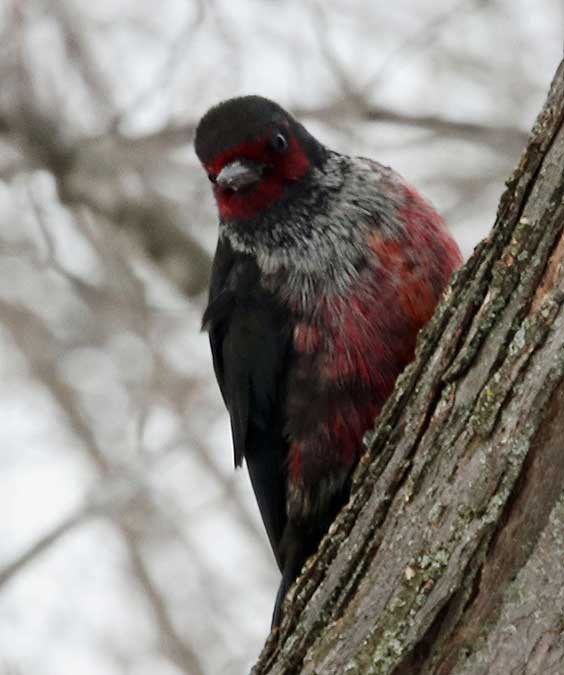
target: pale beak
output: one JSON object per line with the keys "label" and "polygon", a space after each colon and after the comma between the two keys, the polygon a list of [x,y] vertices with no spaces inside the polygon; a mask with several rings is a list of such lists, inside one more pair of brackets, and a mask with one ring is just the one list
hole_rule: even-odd
{"label": "pale beak", "polygon": [[252,186],[261,180],[263,166],[248,160],[235,160],[223,167],[218,175],[215,182],[222,188],[234,191],[239,191]]}

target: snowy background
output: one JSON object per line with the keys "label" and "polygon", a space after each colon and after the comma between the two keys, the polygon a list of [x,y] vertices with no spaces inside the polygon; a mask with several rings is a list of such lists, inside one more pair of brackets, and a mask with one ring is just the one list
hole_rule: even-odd
{"label": "snowy background", "polygon": [[0,12],[0,675],[235,675],[246,672],[266,637],[278,578],[244,472],[233,472],[228,421],[213,378],[206,337],[198,331],[216,232],[214,208],[206,177],[198,168],[191,145],[195,124],[209,106],[234,94],[257,93],[274,98],[294,112],[321,140],[339,150],[371,156],[397,169],[430,198],[447,219],[466,256],[491,227],[502,186],[515,165],[563,50],[564,6],[561,0],[398,0],[394,2],[267,0],[2,0]]}

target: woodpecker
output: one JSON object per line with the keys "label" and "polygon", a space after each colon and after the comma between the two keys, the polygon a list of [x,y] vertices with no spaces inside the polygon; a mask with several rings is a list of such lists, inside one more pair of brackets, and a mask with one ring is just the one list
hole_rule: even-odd
{"label": "woodpecker", "polygon": [[284,596],[349,496],[352,472],[363,451],[363,434],[372,427],[399,374],[413,357],[418,330],[429,320],[454,270],[461,264],[461,254],[439,215],[400,175],[373,160],[336,153],[314,138],[296,119],[274,102],[256,95],[225,100],[209,110],[200,121],[195,136],[195,151],[212,184],[219,215],[219,233],[203,326],[209,333],[214,370],[230,418],[236,467],[246,464],[267,535],[282,576],[273,614],[273,627],[280,625]]}

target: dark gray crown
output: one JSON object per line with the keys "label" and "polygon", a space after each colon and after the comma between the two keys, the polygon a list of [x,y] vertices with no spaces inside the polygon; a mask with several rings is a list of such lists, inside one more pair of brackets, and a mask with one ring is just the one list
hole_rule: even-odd
{"label": "dark gray crown", "polygon": [[210,161],[229,148],[268,135],[276,126],[286,127],[295,122],[285,110],[275,103],[265,98],[253,95],[229,99],[220,103],[209,110],[201,120],[196,130],[195,143],[196,154],[202,162]]}

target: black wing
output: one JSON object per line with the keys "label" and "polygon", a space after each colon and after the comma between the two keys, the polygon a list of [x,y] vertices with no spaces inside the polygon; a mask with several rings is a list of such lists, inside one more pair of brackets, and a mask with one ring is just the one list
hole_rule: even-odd
{"label": "black wing", "polygon": [[286,468],[287,442],[284,436],[285,373],[290,360],[290,318],[270,294],[260,286],[258,269],[253,257],[233,252],[228,242],[220,240],[214,261],[208,306],[204,314],[203,324],[209,331],[215,373],[231,419],[235,463],[238,467],[245,457],[255,494],[267,533],[278,564],[282,566],[280,544],[286,521]]}

